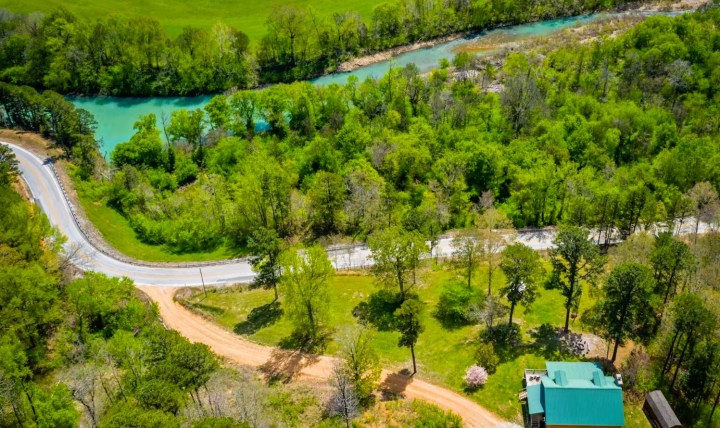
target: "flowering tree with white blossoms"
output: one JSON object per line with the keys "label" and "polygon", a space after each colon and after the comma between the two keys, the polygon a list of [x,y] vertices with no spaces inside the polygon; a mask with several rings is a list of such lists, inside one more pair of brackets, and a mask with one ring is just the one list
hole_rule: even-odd
{"label": "flowering tree with white blossoms", "polygon": [[464,378],[465,382],[469,388],[477,388],[485,384],[488,378],[488,373],[484,367],[474,365],[469,367]]}

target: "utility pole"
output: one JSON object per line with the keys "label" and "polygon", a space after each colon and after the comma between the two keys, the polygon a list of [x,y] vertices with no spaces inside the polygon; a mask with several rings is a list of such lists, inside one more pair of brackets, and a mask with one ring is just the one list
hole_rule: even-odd
{"label": "utility pole", "polygon": [[199,269],[200,275],[201,277],[202,285],[204,293],[205,299],[207,296],[207,291],[205,286],[204,279],[202,272],[202,268],[200,266]]}

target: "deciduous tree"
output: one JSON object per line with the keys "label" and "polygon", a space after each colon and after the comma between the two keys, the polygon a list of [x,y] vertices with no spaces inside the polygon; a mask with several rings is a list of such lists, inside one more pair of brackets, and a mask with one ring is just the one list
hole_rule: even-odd
{"label": "deciduous tree", "polygon": [[663,304],[667,304],[670,297],[676,293],[683,276],[694,265],[694,258],[687,244],[674,238],[671,233],[666,232],[658,235],[655,240],[655,246],[651,253],[651,262],[653,267],[655,280],[658,288],[658,291],[664,295]]}
{"label": "deciduous tree", "polygon": [[592,283],[602,271],[604,261],[597,246],[590,240],[588,231],[578,227],[560,227],[553,242],[554,247],[550,252],[552,268],[552,275],[547,285],[550,288],[558,288],[565,299],[566,315],[564,329],[565,333],[569,333],[570,312],[578,308],[583,289],[584,283]]}
{"label": "deciduous tree", "polygon": [[509,325],[512,325],[513,314],[516,305],[521,303],[527,307],[534,302],[537,294],[537,281],[542,269],[539,257],[535,251],[521,243],[516,243],[505,248],[502,253],[502,260],[499,265],[506,277],[506,286],[499,292],[510,302],[509,319]]}
{"label": "deciduous tree", "polygon": [[314,340],[318,338],[327,322],[328,308],[328,282],[333,270],[332,266],[325,250],[321,247],[316,245],[301,252],[295,249],[289,250],[281,256],[282,273],[281,290],[284,296],[288,314],[293,322],[296,333],[310,340]]}
{"label": "deciduous tree", "polygon": [[282,242],[277,233],[274,229],[268,229],[261,227],[254,231],[252,235],[248,240],[248,248],[254,256],[251,260],[252,266],[257,275],[254,280],[254,283],[265,288],[272,288],[274,291],[274,299],[278,300],[278,291],[277,286],[281,278],[280,257]]}
{"label": "deciduous tree", "polygon": [[415,353],[415,346],[419,336],[424,330],[424,326],[421,319],[425,304],[416,297],[406,298],[400,308],[395,311],[396,323],[396,328],[400,333],[400,337],[398,342],[398,346],[410,348],[413,365],[413,374],[417,373]]}
{"label": "deciduous tree", "polygon": [[372,345],[373,334],[371,330],[365,327],[360,327],[352,330],[347,330],[344,335],[340,337],[341,352],[340,356],[342,360],[339,367],[349,379],[356,396],[360,403],[367,403],[372,397],[372,393],[379,382],[381,370],[379,358]]}
{"label": "deciduous tree", "polygon": [[371,269],[378,282],[384,287],[397,289],[403,301],[417,283],[417,273],[420,262],[420,256],[427,251],[427,246],[421,236],[414,232],[408,232],[399,227],[395,226],[383,230],[371,236],[368,242],[374,264]]}
{"label": "deciduous tree", "polygon": [[647,328],[651,323],[656,308],[653,299],[653,289],[654,283],[651,271],[645,266],[635,263],[629,263],[616,266],[608,277],[605,284],[600,316],[607,329],[609,337],[614,340],[614,346],[611,361],[615,362],[619,346],[627,337],[638,337],[643,335],[642,330]]}
{"label": "deciduous tree", "polygon": [[498,266],[499,259],[501,251],[508,243],[512,241],[514,233],[512,229],[512,224],[507,215],[502,211],[492,208],[487,208],[478,218],[477,224],[478,230],[478,240],[480,243],[482,255],[488,267],[488,295],[492,295],[492,283],[493,275]]}
{"label": "deciduous tree", "polygon": [[453,258],[454,263],[465,279],[468,288],[471,288],[473,274],[482,260],[483,252],[483,248],[480,243],[475,229],[467,229],[457,234],[453,239],[451,245],[453,249]]}

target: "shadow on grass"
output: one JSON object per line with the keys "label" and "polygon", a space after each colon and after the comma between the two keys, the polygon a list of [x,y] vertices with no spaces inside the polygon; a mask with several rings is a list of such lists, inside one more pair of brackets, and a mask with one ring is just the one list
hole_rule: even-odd
{"label": "shadow on grass", "polygon": [[435,310],[432,315],[440,324],[444,329],[452,331],[465,327],[473,324],[471,322],[461,315],[457,314],[451,314],[444,312],[440,310]]}
{"label": "shadow on grass", "polygon": [[245,321],[236,324],[233,330],[235,333],[247,335],[253,334],[262,328],[272,325],[280,319],[283,314],[283,310],[277,300],[273,302],[257,307],[251,310]]}
{"label": "shadow on grass", "polygon": [[222,309],[214,306],[208,305],[198,302],[194,303],[191,303],[192,308],[196,310],[216,316],[222,315],[225,311]]}
{"label": "shadow on grass", "polygon": [[473,387],[465,385],[463,388],[463,392],[466,394],[471,395],[476,392],[480,391],[484,389],[484,385],[477,386]]}
{"label": "shadow on grass", "polygon": [[500,324],[487,328],[480,333],[479,337],[482,342],[493,344],[494,351],[497,355],[501,363],[507,362],[515,359],[526,352],[526,346],[524,342],[518,325],[513,323],[512,325]]}
{"label": "shadow on grass", "polygon": [[371,325],[380,331],[389,331],[393,330],[395,321],[394,312],[400,307],[402,300],[399,293],[394,293],[388,290],[381,290],[370,295],[367,301],[360,302],[352,311],[354,317],[357,318],[359,323],[366,325]]}
{"label": "shadow on grass", "polygon": [[320,353],[324,351],[332,337],[332,330],[328,329],[324,329],[318,333],[313,337],[309,335],[304,331],[295,331],[289,336],[281,340],[278,344],[279,348],[286,350],[296,350],[301,352],[314,353]]}
{"label": "shadow on grass", "polygon": [[548,359],[565,357],[570,356],[584,356],[587,352],[587,346],[581,334],[570,332],[566,334],[562,328],[553,326],[547,323],[539,326],[528,333],[534,340],[530,346],[534,353]]}

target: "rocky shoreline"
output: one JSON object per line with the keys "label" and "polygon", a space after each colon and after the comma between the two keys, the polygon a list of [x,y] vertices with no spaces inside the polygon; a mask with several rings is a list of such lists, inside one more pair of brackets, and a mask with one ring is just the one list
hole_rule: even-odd
{"label": "rocky shoreline", "polygon": [[[462,38],[473,33],[466,31],[436,38],[429,40],[421,41],[406,45],[398,46],[387,50],[353,58],[340,64],[333,72],[350,72],[359,68],[375,64],[389,60],[396,56],[413,51],[431,47]],[[709,0],[682,0],[671,4],[655,3],[644,4],[638,7],[621,10],[625,12],[682,11],[689,11],[697,9],[709,3]],[[502,28],[502,26],[495,28]]]}

